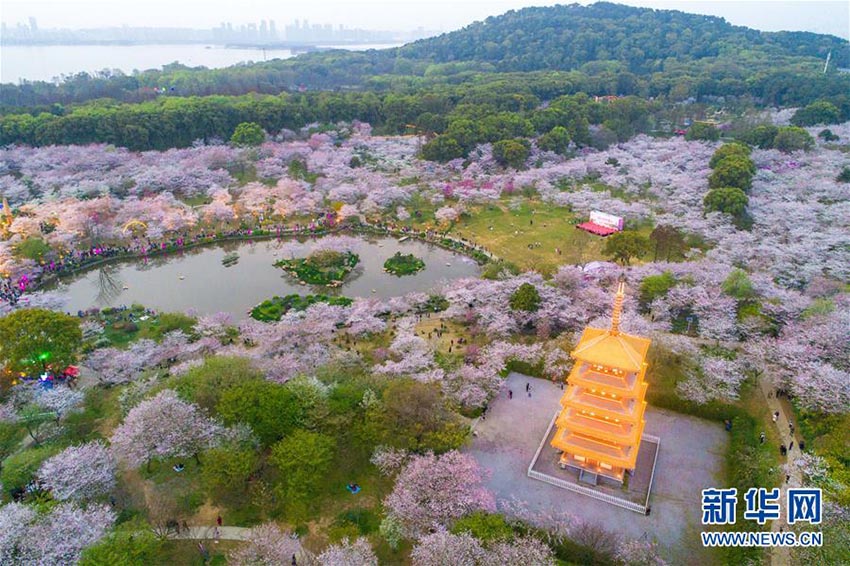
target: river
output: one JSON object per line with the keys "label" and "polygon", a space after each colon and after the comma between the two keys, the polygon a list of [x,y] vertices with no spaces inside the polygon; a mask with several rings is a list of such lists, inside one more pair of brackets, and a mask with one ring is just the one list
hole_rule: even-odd
{"label": "river", "polygon": [[[283,59],[292,57],[293,53],[287,49],[254,49],[228,48],[218,45],[40,45],[34,46],[5,45],[0,48],[0,83],[18,83],[20,79],[52,81],[64,75],[70,75],[85,71],[91,73],[105,69],[119,69],[128,75],[135,70],[157,69],[176,61],[189,66],[204,66],[210,68],[221,68],[248,61],[259,62],[278,58]],[[347,45],[341,48],[352,50],[378,49],[397,46],[393,45]]]}
{"label": "river", "polygon": [[[190,308],[205,315],[225,310],[241,319],[256,304],[275,295],[322,293],[343,295],[351,297],[393,297],[416,291],[428,292],[443,282],[464,277],[477,277],[480,271],[477,264],[465,256],[415,240],[400,242],[391,238],[361,239],[355,252],[360,256],[360,264],[340,288],[334,289],[301,285],[282,270],[273,266],[274,261],[284,258],[277,252],[286,240],[266,240],[251,242],[234,242],[189,249],[178,253],[144,260],[116,262],[95,268],[46,287],[60,291],[67,299],[66,310],[72,313],[90,308],[137,303],[164,311],[185,311]],[[397,252],[412,253],[425,261],[425,270],[409,276],[397,277],[383,272],[383,262]],[[233,250],[239,254],[238,264],[225,268],[221,262],[225,255]]]}

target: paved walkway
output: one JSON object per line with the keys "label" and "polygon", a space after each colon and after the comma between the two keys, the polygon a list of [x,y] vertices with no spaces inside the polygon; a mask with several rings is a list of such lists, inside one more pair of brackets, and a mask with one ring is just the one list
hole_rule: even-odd
{"label": "paved walkway", "polygon": [[187,532],[184,528],[178,533],[171,534],[168,538],[177,539],[211,539],[243,541],[247,539],[251,529],[243,527],[225,526],[219,527],[191,526]]}
{"label": "paved walkway", "polygon": [[[780,488],[781,492],[780,501],[783,505],[787,501],[786,494],[788,488],[802,485],[802,472],[794,462],[801,453],[799,446],[799,438],[790,432],[790,424],[789,412],[786,405],[775,394],[775,387],[763,375],[759,382],[767,406],[771,414],[780,413],[775,425],[782,443],[788,447],[793,439],[794,445],[788,452],[785,472],[788,477],[788,482],[783,478]],[[789,547],[773,547],[769,553],[771,566],[790,566],[792,561]],[[783,511],[779,520],[771,523],[771,531],[778,532],[782,529],[789,529],[785,520],[786,516]]]}
{"label": "paved walkway", "polygon": [[[728,436],[720,424],[651,407],[646,412],[646,432],[661,437],[661,442],[650,504],[652,508],[651,516],[646,516],[574,493],[528,477],[527,468],[559,404],[563,391],[550,381],[528,377],[518,373],[511,373],[497,398],[491,402],[486,418],[475,423],[475,437],[471,446],[463,450],[474,456],[481,466],[492,473],[486,484],[500,500],[518,499],[527,503],[528,510],[545,516],[554,511],[565,511],[586,522],[599,524],[633,539],[655,539],[665,548],[666,558],[675,564],[698,563],[706,554],[699,538],[702,489],[723,485],[722,471]],[[525,392],[526,382],[532,386],[531,397]],[[513,399],[508,399],[508,390],[513,391]]]}

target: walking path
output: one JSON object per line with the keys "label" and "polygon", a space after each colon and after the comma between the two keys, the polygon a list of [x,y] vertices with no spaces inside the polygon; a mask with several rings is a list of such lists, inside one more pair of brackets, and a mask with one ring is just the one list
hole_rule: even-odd
{"label": "walking path", "polygon": [[[787,488],[802,485],[802,472],[795,463],[795,459],[801,454],[799,447],[799,439],[791,431],[789,424],[791,420],[785,405],[775,396],[775,386],[762,376],[759,380],[760,388],[764,395],[766,404],[771,414],[780,413],[775,423],[782,444],[788,447],[793,440],[794,445],[787,453],[787,464],[785,468],[785,473],[788,477],[788,482],[783,478],[780,488],[780,502],[787,502]],[[789,547],[772,547],[769,553],[771,566],[790,566],[792,561]],[[771,522],[771,530],[775,532],[787,529],[786,516],[783,512],[779,520]]]}
{"label": "walking path", "polygon": [[[242,541],[247,540],[251,529],[243,527],[227,526],[216,527],[214,526],[190,526],[188,530],[181,529],[179,533],[173,533],[168,537],[174,539],[193,539],[197,540],[208,539],[231,540]],[[216,529],[218,529],[218,536],[216,536]]]}

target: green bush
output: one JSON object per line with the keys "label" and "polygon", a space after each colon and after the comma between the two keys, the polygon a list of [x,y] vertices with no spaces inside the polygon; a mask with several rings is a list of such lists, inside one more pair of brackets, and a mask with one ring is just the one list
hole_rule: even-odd
{"label": "green bush", "polygon": [[301,281],[314,285],[329,285],[341,282],[353,269],[359,261],[359,256],[353,253],[342,253],[331,251],[324,251],[312,254],[306,258],[298,258],[290,260],[279,260],[275,265],[293,274]]}
{"label": "green bush", "polygon": [[536,312],[539,308],[541,300],[539,292],[535,286],[529,283],[523,283],[510,297],[509,303],[511,310],[520,310],[528,312]]}
{"label": "green bush", "polygon": [[56,446],[42,446],[35,448],[29,448],[10,456],[3,462],[3,466],[0,472],[0,483],[9,495],[17,490],[23,490],[34,478],[41,464],[48,458],[62,450]]}
{"label": "green bush", "polygon": [[714,141],[718,140],[720,136],[720,132],[718,128],[712,124],[704,122],[696,122],[691,125],[686,134],[685,138],[690,141],[695,140]]}
{"label": "green bush", "polygon": [[457,520],[452,527],[451,532],[455,534],[468,533],[477,539],[485,543],[497,541],[505,541],[511,539],[514,533],[512,527],[508,524],[503,515],[497,514],[491,514],[479,511],[465,516]]}
{"label": "green bush", "polygon": [[254,122],[242,122],[236,126],[230,141],[235,145],[240,146],[257,146],[261,144],[265,141],[266,135],[261,126]]}
{"label": "green bush", "polygon": [[666,271],[659,275],[645,277],[640,283],[639,292],[639,302],[644,310],[648,309],[653,300],[664,296],[676,285],[677,281],[674,275],[670,271]]}
{"label": "green bush", "polygon": [[282,316],[291,310],[301,311],[306,309],[310,306],[319,302],[323,302],[333,306],[348,306],[352,304],[353,300],[344,296],[308,295],[291,294],[283,297],[276,296],[270,299],[264,301],[252,309],[250,316],[255,319],[263,322],[278,321],[282,318]]}
{"label": "green bush", "polygon": [[424,269],[425,265],[424,261],[412,254],[401,254],[401,252],[396,252],[393,256],[386,260],[383,266],[385,271],[396,276],[401,276],[414,274]]}

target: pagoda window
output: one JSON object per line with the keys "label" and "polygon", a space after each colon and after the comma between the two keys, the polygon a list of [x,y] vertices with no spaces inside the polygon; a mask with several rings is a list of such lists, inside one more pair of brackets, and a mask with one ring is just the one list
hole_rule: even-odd
{"label": "pagoda window", "polygon": [[572,457],[577,461],[581,462],[585,462],[586,460],[585,456],[575,455]]}
{"label": "pagoda window", "polygon": [[602,468],[609,471],[613,470],[613,466],[610,464],[604,462],[600,462],[599,465]]}

